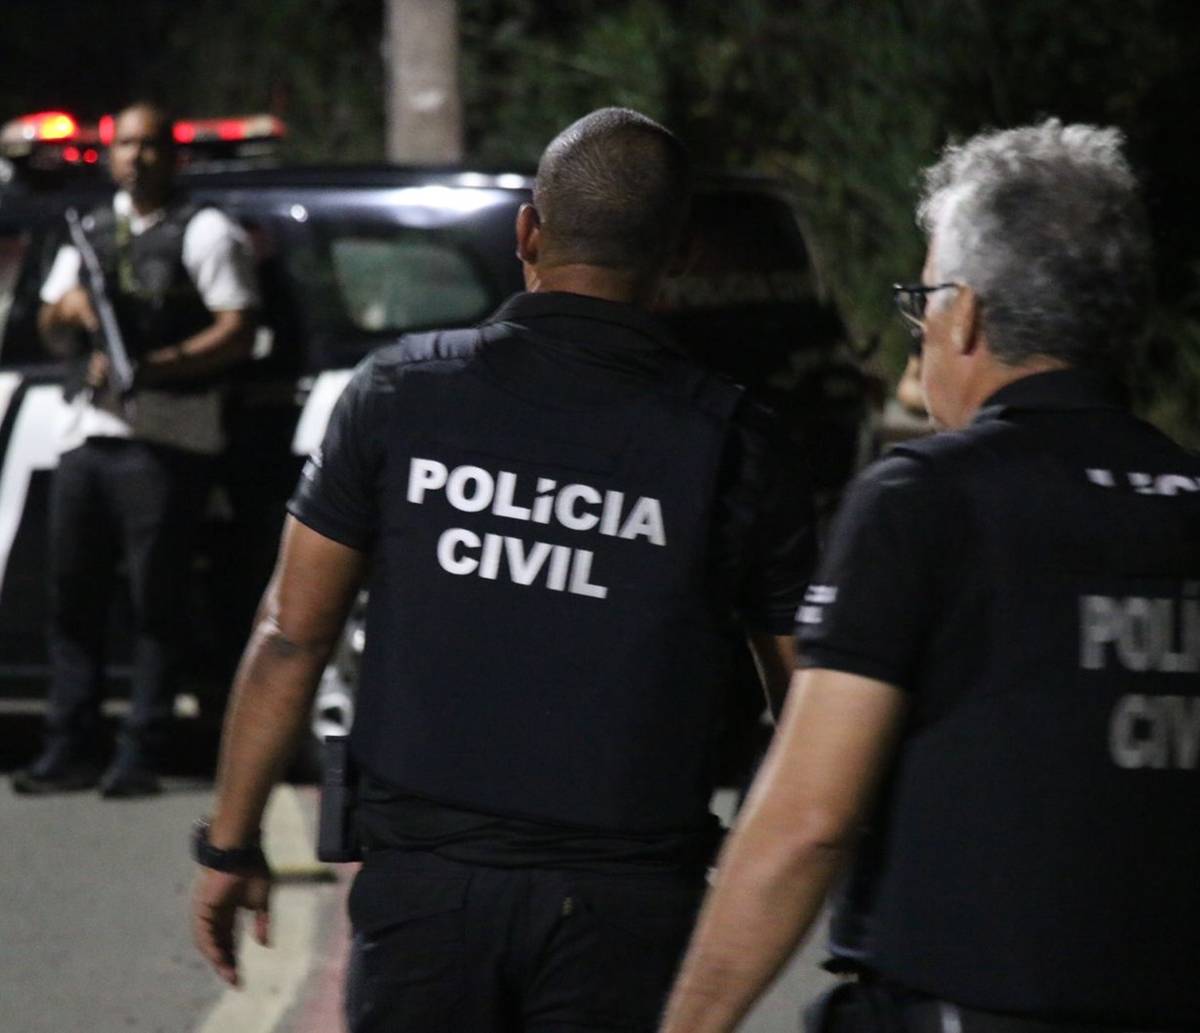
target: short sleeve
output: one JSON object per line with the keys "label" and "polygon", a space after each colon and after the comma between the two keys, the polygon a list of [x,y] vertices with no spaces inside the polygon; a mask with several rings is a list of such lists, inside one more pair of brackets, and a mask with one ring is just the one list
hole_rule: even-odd
{"label": "short sleeve", "polygon": [[863,472],[850,488],[836,518],[818,572],[797,613],[799,645],[806,666],[833,669],[879,680],[908,690],[934,616],[940,582],[939,574],[953,542],[953,507],[927,463],[907,456],[886,457]]}
{"label": "short sleeve", "polygon": [[287,509],[294,517],[320,534],[360,551],[370,551],[375,538],[378,524],[377,479],[382,463],[381,442],[386,438],[379,427],[382,411],[380,395],[374,389],[375,374],[373,358],[369,356],[359,366],[334,407],[321,446],[308,458]]}
{"label": "short sleeve", "polygon": [[53,304],[61,300],[68,291],[79,285],[79,277],[81,262],[78,250],[70,244],[63,244],[57,251],[49,273],[40,289],[40,300],[47,304]]}
{"label": "short sleeve", "polygon": [[719,492],[717,527],[727,579],[731,580],[739,620],[747,630],[787,636],[793,630],[794,616],[812,572],[816,555],[815,513],[810,477],[792,450],[783,448],[765,410],[745,402],[731,427],[722,466],[722,487]]}
{"label": "short sleeve", "polygon": [[252,252],[247,234],[236,222],[218,208],[206,207],[199,210],[189,221],[184,234],[182,260],[206,307],[211,311],[240,311],[258,307],[260,299]]}

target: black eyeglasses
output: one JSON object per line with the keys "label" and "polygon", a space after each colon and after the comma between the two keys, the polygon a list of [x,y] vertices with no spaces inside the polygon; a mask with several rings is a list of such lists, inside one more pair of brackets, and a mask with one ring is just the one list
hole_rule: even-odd
{"label": "black eyeglasses", "polygon": [[901,315],[907,323],[911,333],[910,352],[915,356],[920,356],[924,335],[924,324],[928,295],[934,292],[961,286],[957,283],[948,282],[934,285],[912,284],[892,284],[893,299]]}

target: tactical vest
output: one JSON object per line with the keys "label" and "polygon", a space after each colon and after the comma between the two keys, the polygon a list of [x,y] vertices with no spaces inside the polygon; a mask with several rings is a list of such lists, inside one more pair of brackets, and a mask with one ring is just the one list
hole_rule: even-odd
{"label": "tactical vest", "polygon": [[[187,225],[200,207],[192,202],[170,203],[162,219],[136,236],[131,233],[128,220],[117,216],[110,204],[97,207],[84,220],[84,229],[96,251],[127,350],[134,364],[147,352],[185,340],[208,327],[213,319],[182,262],[183,238]],[[191,381],[166,388],[179,394],[211,389],[213,382],[207,378],[203,383]]]}
{"label": "tactical vest", "polygon": [[711,582],[710,530],[719,457],[740,392],[682,360],[670,360],[663,378],[613,404],[559,409],[554,399],[517,396],[489,370],[489,356],[510,328],[498,323],[484,329],[412,338],[378,366],[386,414],[387,459],[380,476],[379,538],[373,560],[366,645],[352,746],[363,766],[405,792],[473,810],[600,829],[659,831],[704,825],[710,791],[709,753],[727,685],[727,602],[716,597]]}
{"label": "tactical vest", "polygon": [[[922,462],[960,502],[946,553],[960,558],[938,573],[945,604],[922,653],[909,727],[874,825],[848,884],[847,900],[833,926],[834,947],[903,984],[972,1007],[1109,1022],[1147,1020],[1200,1024],[1200,784],[1200,462],[1132,418],[1123,418],[1140,460],[1132,474],[1066,463],[1053,443],[1001,418],[895,449]],[[976,657],[970,677],[948,678],[945,657]]]}

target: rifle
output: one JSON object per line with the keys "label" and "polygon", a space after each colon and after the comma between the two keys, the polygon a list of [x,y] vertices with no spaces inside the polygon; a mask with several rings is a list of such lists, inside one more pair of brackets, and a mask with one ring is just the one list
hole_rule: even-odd
{"label": "rifle", "polygon": [[126,400],[133,390],[135,373],[119,324],[108,293],[105,276],[94,248],[84,233],[77,209],[71,207],[65,213],[71,242],[80,254],[84,285],[100,324],[100,336],[109,361],[111,381],[121,399]]}

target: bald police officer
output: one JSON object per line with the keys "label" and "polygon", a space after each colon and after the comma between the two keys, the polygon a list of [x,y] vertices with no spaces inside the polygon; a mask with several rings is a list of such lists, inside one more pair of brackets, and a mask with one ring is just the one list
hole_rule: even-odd
{"label": "bald police officer", "polygon": [[946,432],[901,446],[863,475],[849,496],[798,620],[809,669],[800,674],[769,758],[726,855],[675,990],[665,1031],[730,1031],[815,917],[872,797],[876,802],[832,925],[836,966],[858,974],[811,1016],[815,1028],[1002,1033],[1200,1028],[1200,985],[1193,974],[1200,951],[1200,672],[1200,461],[1125,410],[1118,375],[1146,315],[1149,246],[1134,181],[1117,130],[1050,122],[981,136],[948,151],[929,172],[919,216],[930,243],[922,283],[897,289],[902,307],[924,336],[923,387],[930,411]]}
{"label": "bald police officer", "polygon": [[225,979],[237,979],[231,929],[236,908],[250,907],[265,921],[267,879],[256,846],[262,807],[290,744],[300,733],[317,679],[369,562],[367,642],[352,748],[363,774],[358,825],[366,856],[349,901],[354,933],[347,1002],[351,1030],[652,1030],[692,922],[718,832],[708,807],[715,736],[728,709],[730,648],[736,628],[751,635],[773,686],[785,687],[792,658],[790,628],[812,557],[808,497],[774,475],[767,442],[737,389],[694,365],[646,311],[685,222],[690,176],[682,145],[664,128],[633,111],[606,108],[575,122],[550,144],[540,162],[532,200],[516,219],[517,248],[528,286],[480,328],[412,336],[367,358],[346,391],[291,503],[280,560],[239,675],[223,747],[216,812],[201,838],[194,922],[200,947]]}

